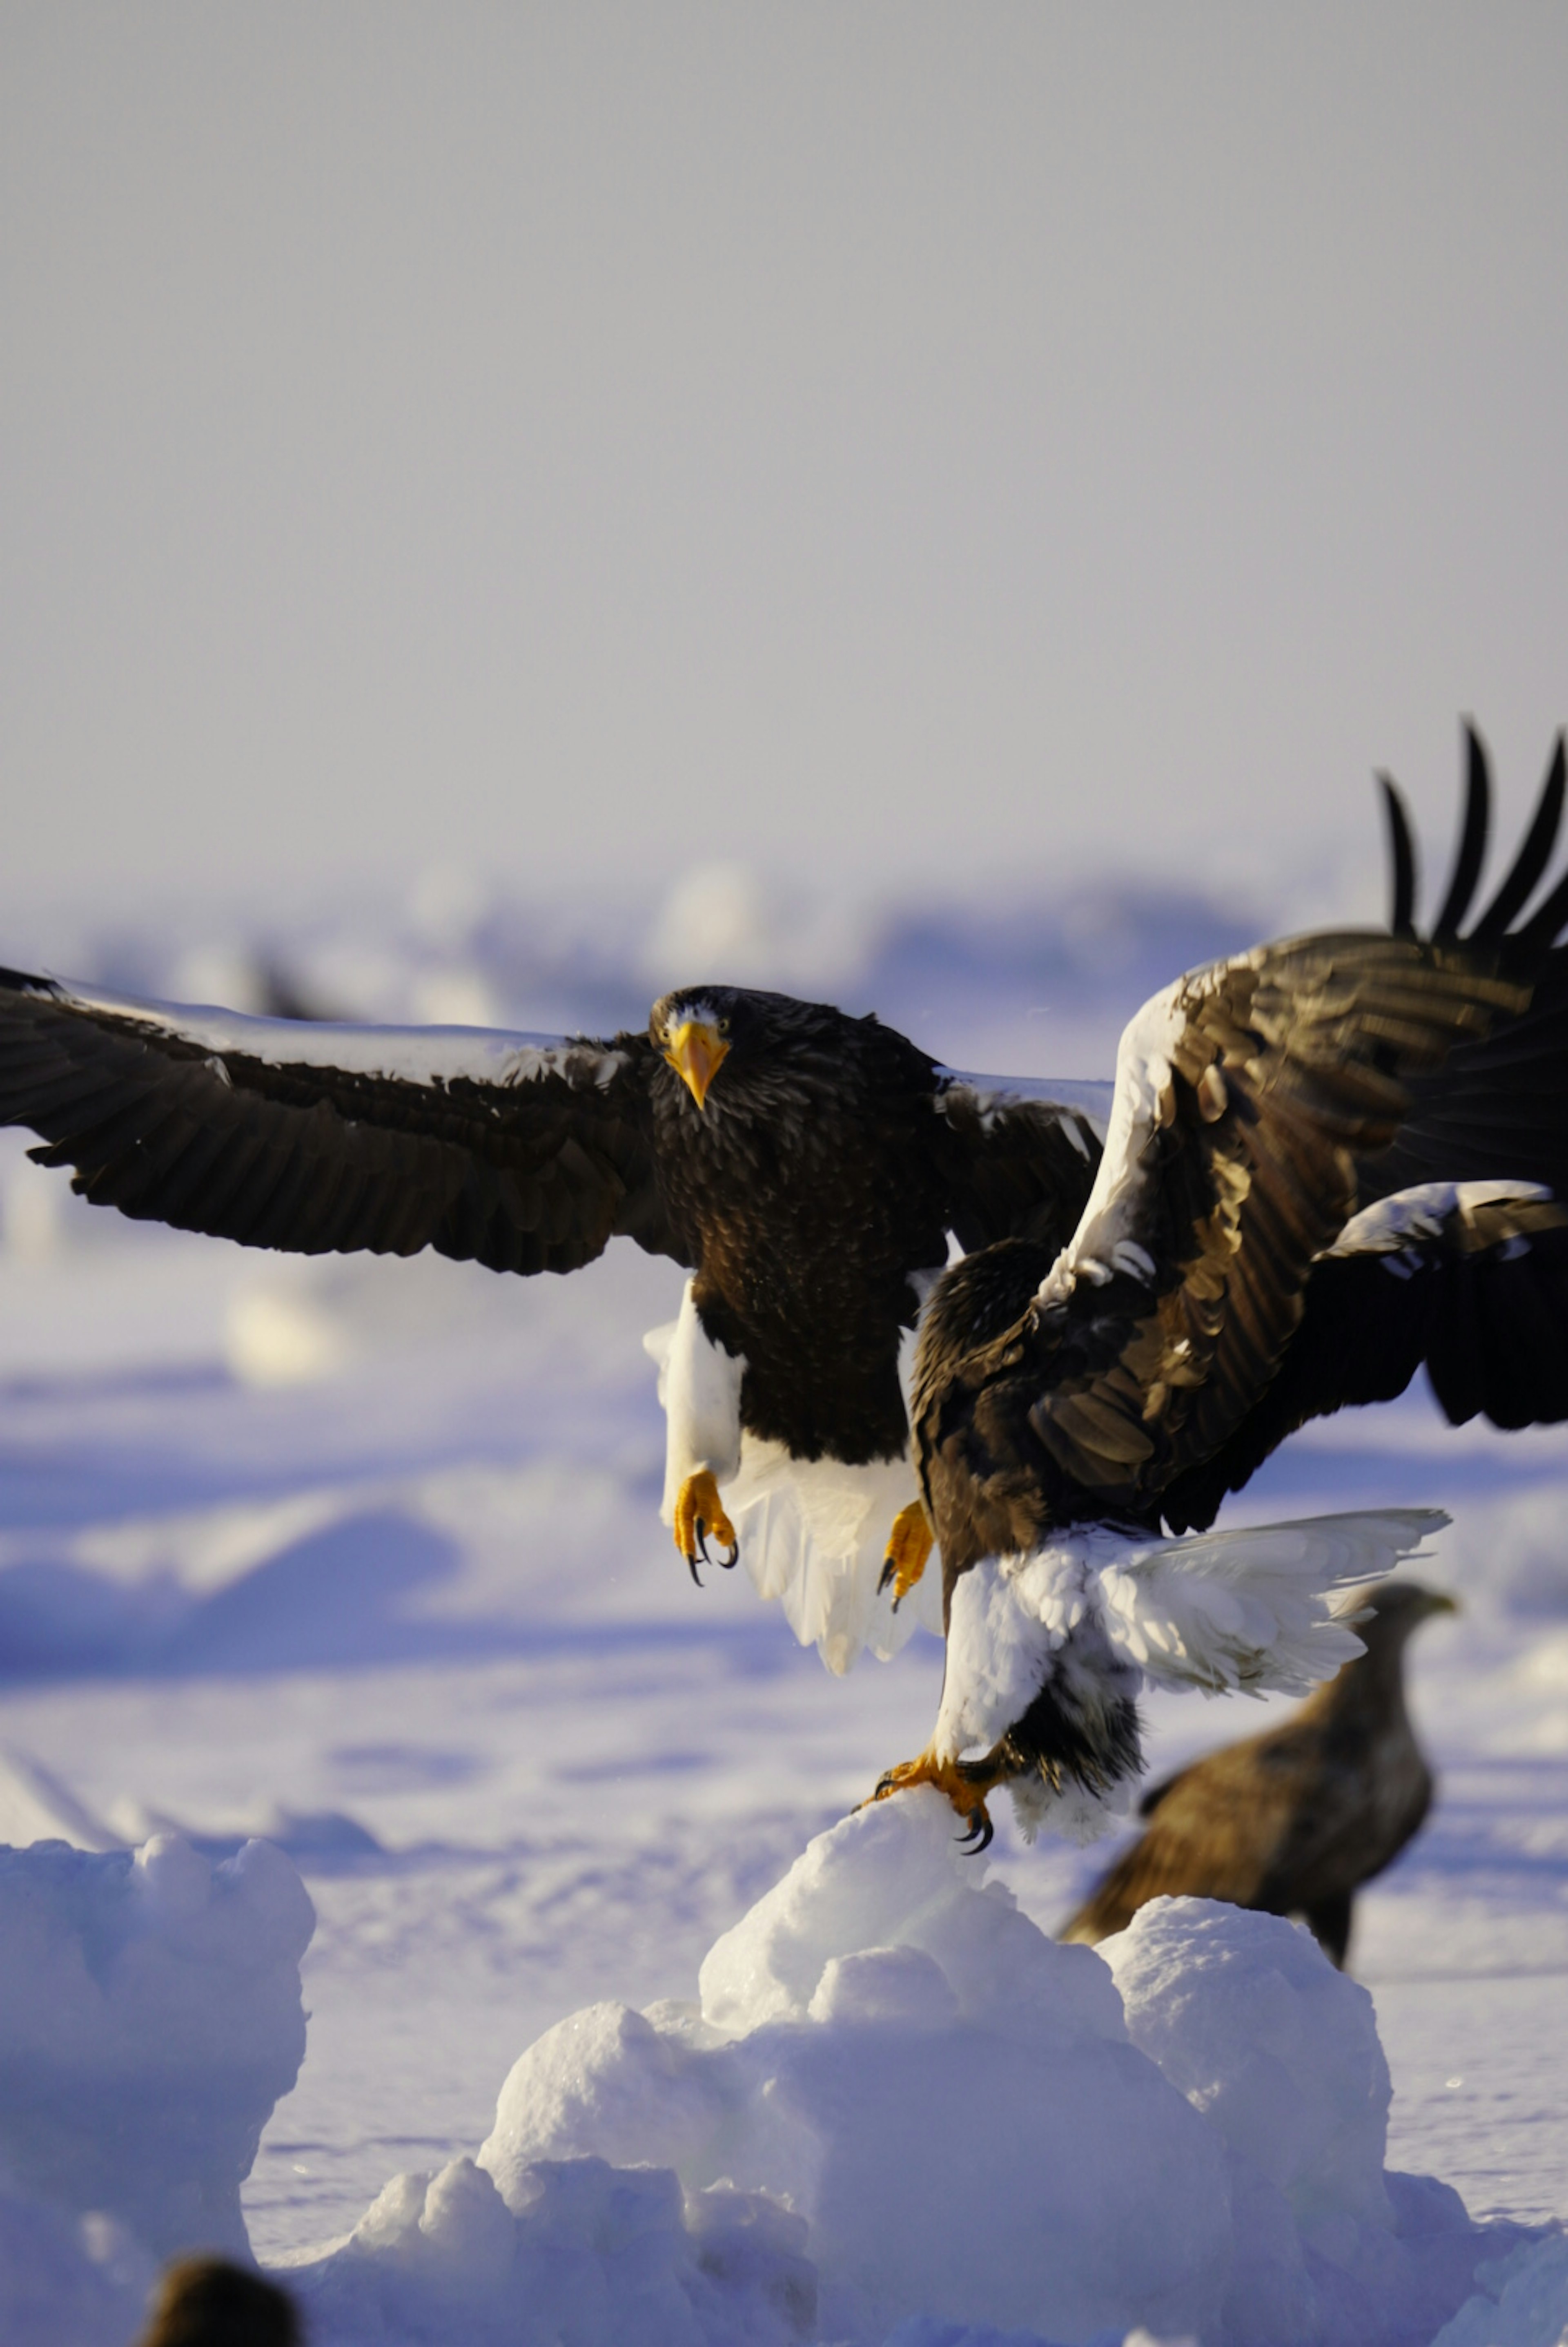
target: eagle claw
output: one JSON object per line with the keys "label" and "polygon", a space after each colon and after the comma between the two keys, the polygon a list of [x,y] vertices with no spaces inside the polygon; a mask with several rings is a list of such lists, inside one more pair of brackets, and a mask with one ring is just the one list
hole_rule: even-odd
{"label": "eagle claw", "polygon": [[934,1542],[923,1505],[917,1500],[907,1504],[896,1516],[890,1533],[878,1587],[879,1595],[891,1583],[894,1593],[891,1610],[896,1613],[904,1597],[921,1578]]}
{"label": "eagle claw", "polygon": [[[675,1543],[687,1563],[693,1582],[699,1589],[704,1585],[697,1570],[697,1557],[709,1565],[717,1563],[722,1570],[731,1570],[738,1558],[738,1539],[719,1499],[716,1481],[711,1472],[705,1470],[685,1478],[676,1502],[673,1527]],[[708,1533],[728,1545],[728,1554],[714,1556],[708,1548]]]}
{"label": "eagle claw", "polygon": [[966,1830],[955,1839],[973,1856],[987,1850],[995,1835],[986,1807],[986,1795],[1002,1780],[1003,1771],[990,1771],[982,1764],[941,1760],[929,1749],[913,1761],[899,1764],[883,1773],[866,1806],[921,1784],[931,1784],[942,1793],[965,1824]]}

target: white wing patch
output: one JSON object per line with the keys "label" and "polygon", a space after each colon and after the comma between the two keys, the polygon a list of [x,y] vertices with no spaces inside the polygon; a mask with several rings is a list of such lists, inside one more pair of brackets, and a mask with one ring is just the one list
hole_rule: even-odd
{"label": "white wing patch", "polygon": [[349,1073],[433,1086],[463,1078],[489,1085],[513,1086],[555,1074],[580,1087],[607,1085],[627,1062],[625,1053],[563,1039],[496,1030],[458,1027],[404,1028],[255,1018],[217,1007],[163,1004],[56,979],[53,984],[66,1003],[148,1026],[196,1047],[218,1065],[228,1055],[251,1058],[271,1066],[326,1066]]}

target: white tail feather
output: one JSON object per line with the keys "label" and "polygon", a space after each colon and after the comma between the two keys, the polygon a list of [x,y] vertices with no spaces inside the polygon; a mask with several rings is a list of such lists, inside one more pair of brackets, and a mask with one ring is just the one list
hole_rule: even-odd
{"label": "white tail feather", "polygon": [[[907,1457],[855,1467],[826,1458],[812,1462],[794,1459],[783,1446],[741,1430],[738,1417],[738,1376],[729,1400],[738,1464],[718,1472],[722,1498],[738,1532],[741,1561],[763,1599],[779,1601],[799,1643],[817,1645],[825,1665],[837,1675],[848,1671],[867,1647],[881,1660],[892,1656],[918,1625],[942,1635],[942,1565],[933,1553],[922,1578],[894,1614],[891,1593],[878,1590],[888,1538],[898,1512],[918,1496],[914,1471]],[[665,1521],[672,1521],[675,1492],[694,1461],[690,1428],[702,1414],[687,1391],[671,1392],[677,1334],[685,1325],[690,1338],[687,1353],[701,1366],[689,1281],[681,1321],[647,1332],[643,1346],[659,1367],[659,1398],[670,1419],[670,1440],[667,1465]],[[906,1380],[913,1337],[904,1337],[900,1375]],[[705,1458],[718,1447],[711,1430],[702,1440]],[[708,1419],[721,1421],[723,1409],[708,1407]]]}
{"label": "white tail feather", "polygon": [[744,1436],[739,1473],[723,1493],[739,1538],[742,1561],[762,1597],[779,1600],[799,1643],[816,1645],[830,1671],[846,1672],[866,1647],[884,1660],[900,1649],[917,1624],[942,1633],[942,1572],[936,1556],[895,1615],[890,1593],[878,1591],[889,1532],[901,1508],[916,1498],[915,1476],[907,1460],[854,1467],[829,1460],[807,1462],[792,1460],[783,1446]]}
{"label": "white tail feather", "polygon": [[1129,1545],[1101,1569],[1101,1592],[1105,1627],[1112,1643],[1155,1686],[1303,1694],[1362,1650],[1361,1643],[1329,1601],[1332,1593],[1380,1578],[1450,1521],[1440,1510],[1392,1510],[1359,1512]]}

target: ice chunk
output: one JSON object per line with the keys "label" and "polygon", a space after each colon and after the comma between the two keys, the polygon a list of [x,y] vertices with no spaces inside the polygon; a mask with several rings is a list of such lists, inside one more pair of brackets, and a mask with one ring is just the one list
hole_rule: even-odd
{"label": "ice chunk", "polygon": [[347,2240],[312,2266],[296,2266],[289,2278],[306,2302],[314,2338],[505,2343],[511,2347],[795,2347],[816,2334],[816,2274],[803,2254],[805,2225],[764,2199],[727,2189],[688,2196],[667,2168],[614,2168],[599,2158],[542,2163],[520,2173],[510,2209],[484,2168],[458,2159],[433,2176],[410,2174],[392,2179]]}
{"label": "ice chunk", "polygon": [[868,1808],[813,1841],[779,1884],[710,1950],[698,1975],[704,2018],[735,2034],[777,2020],[806,2018],[830,1963],[871,1950],[904,1946],[923,1949],[942,1969],[961,2014],[979,2019],[1004,2007],[1013,2030],[1033,2036],[1073,2036],[1082,2032],[1125,2042],[1120,2003],[1101,1965],[1062,1963],[1071,1952],[1055,1946],[1022,1915],[1003,1885],[984,1881],[956,1844],[952,1810],[941,1796],[925,1790]]}
{"label": "ice chunk", "polygon": [[19,2188],[70,2213],[109,2212],[158,2255],[191,2247],[247,2249],[239,2194],[272,2105],[292,2086],[305,2049],[298,1964],[315,1922],[311,1901],[286,1856],[257,1841],[216,1869],[178,1836],[158,1836],[137,1852],[88,1853],[54,1841],[0,1852],[0,2161]]}
{"label": "ice chunk", "polygon": [[1480,2269],[1477,2277],[1482,2287],[1438,2333],[1431,2347],[1557,2347],[1568,2334],[1568,2239],[1556,2233],[1545,2240],[1520,2245],[1507,2258]]}
{"label": "ice chunk", "polygon": [[619,2165],[677,2163],[713,2134],[723,2111],[717,2093],[685,2058],[681,2046],[629,2007],[604,2003],[572,2015],[542,2036],[515,2064],[502,2090],[494,2129],[479,2157],[512,2197],[513,2182],[541,2158],[570,2158],[591,2153]]}
{"label": "ice chunk", "polygon": [[1129,1928],[1100,1947],[1122,1994],[1130,2035],[1238,2154],[1284,2195],[1301,2230],[1329,2250],[1344,2239],[1346,2224],[1390,2228],[1394,2217],[1382,2179],[1391,2086],[1369,1992],[1328,1963],[1309,1934],[1291,1922],[1197,1899],[1160,1899],[1140,1910]]}

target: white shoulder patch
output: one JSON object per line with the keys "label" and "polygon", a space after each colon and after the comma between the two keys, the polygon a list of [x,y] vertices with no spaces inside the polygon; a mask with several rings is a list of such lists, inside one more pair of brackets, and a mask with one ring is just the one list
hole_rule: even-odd
{"label": "white shoulder patch", "polygon": [[1177,1001],[1193,981],[1183,978],[1147,1001],[1125,1030],[1118,1047],[1117,1071],[1102,1159],[1077,1230],[1040,1287],[1039,1296],[1045,1306],[1065,1302],[1080,1276],[1102,1284],[1115,1268],[1142,1278],[1152,1277],[1156,1266],[1130,1233],[1145,1185],[1144,1153],[1158,1122],[1161,1099],[1171,1081],[1171,1055],[1185,1022]]}
{"label": "white shoulder patch", "polygon": [[212,1061],[233,1056],[255,1059],[270,1066],[300,1065],[337,1069],[346,1073],[436,1086],[461,1080],[507,1087],[556,1075],[580,1087],[607,1085],[627,1062],[626,1053],[564,1039],[504,1030],[458,1027],[406,1028],[254,1018],[218,1007],[166,1004],[56,980],[60,998],[69,1005],[133,1021],[196,1046]]}

